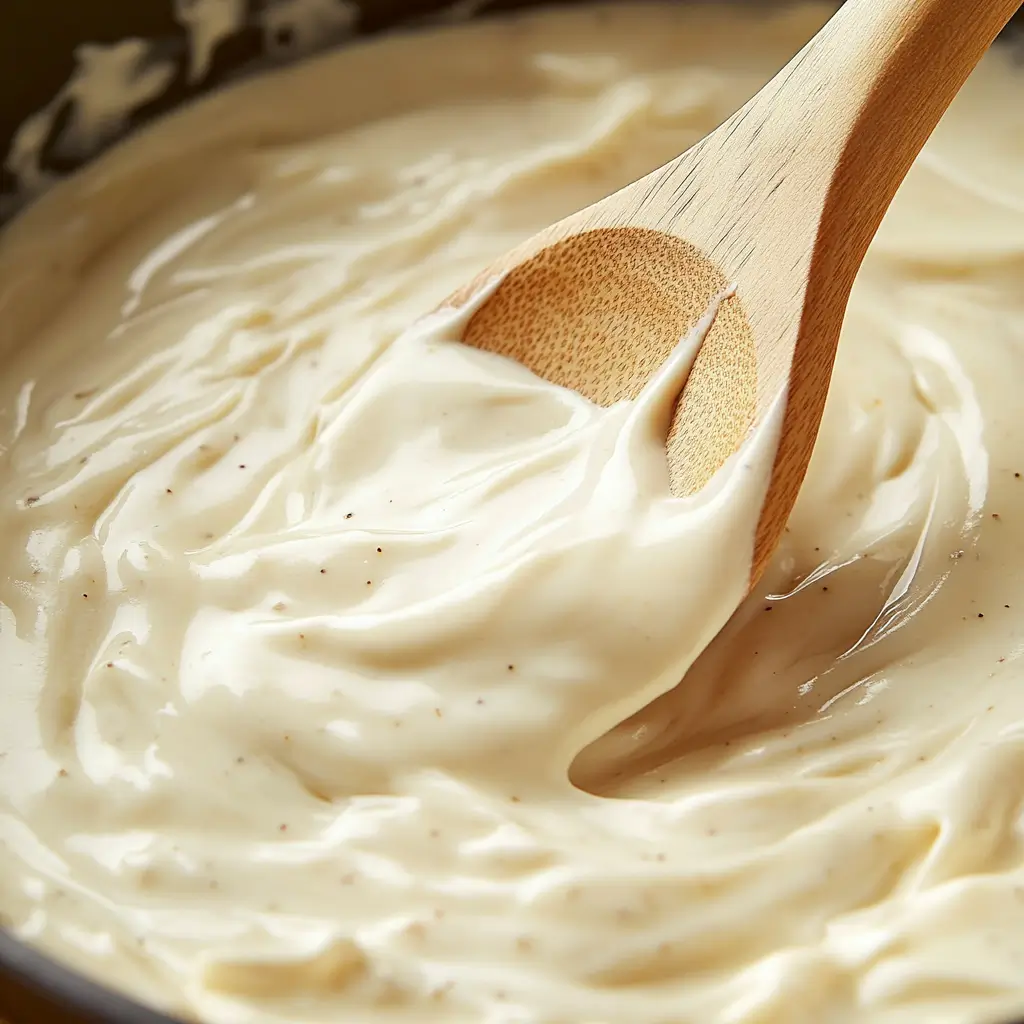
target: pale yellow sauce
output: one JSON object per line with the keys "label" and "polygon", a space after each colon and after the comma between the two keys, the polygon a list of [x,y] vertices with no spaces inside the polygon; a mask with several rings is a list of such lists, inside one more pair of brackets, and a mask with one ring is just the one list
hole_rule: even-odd
{"label": "pale yellow sauce", "polygon": [[1024,82],[1005,55],[993,54],[968,85],[908,180],[866,263],[851,304],[825,422],[808,481],[768,577],[676,686],[743,593],[771,433],[756,437],[708,493],[684,502],[669,498],[660,441],[669,394],[654,389],[637,405],[601,410],[502,361],[450,344],[458,323],[410,324],[513,243],[660,164],[717,125],[793,54],[825,17],[817,6],[774,15],[627,4],[531,15],[372,43],[230,90],[146,132],[39,201],[0,241],[0,912],[21,937],[97,978],[171,1011],[224,1022],[693,1022],[981,1021],[1024,1010],[1024,183]]}

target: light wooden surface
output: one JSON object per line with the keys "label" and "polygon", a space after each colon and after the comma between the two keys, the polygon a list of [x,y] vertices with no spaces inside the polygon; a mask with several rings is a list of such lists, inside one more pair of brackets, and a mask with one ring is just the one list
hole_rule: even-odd
{"label": "light wooden surface", "polygon": [[549,228],[512,252],[449,300],[458,305],[486,279],[507,271],[508,277],[468,324],[465,341],[518,359],[537,373],[603,404],[634,397],[726,283],[736,283],[737,295],[726,302],[686,385],[667,444],[673,489],[682,495],[700,488],[768,410],[781,390],[789,388],[782,438],[759,525],[751,586],[776,546],[804,475],[818,429],[849,292],[869,242],[916,155],[974,66],[1018,7],[1020,0],[849,0],[830,22],[766,87],[722,126],[683,155],[607,199]]}

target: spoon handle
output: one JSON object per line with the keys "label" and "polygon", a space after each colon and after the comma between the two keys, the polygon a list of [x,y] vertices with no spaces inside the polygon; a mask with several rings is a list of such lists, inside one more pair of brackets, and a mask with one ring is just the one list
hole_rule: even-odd
{"label": "spoon handle", "polygon": [[[757,351],[756,420],[764,415],[782,390],[788,395],[781,439],[758,534],[753,579],[771,553],[799,489],[817,433],[848,297],[865,253],[896,192],[933,129],[990,44],[1020,6],[1020,0],[848,0],[821,32],[759,93],[712,134],[653,177],[638,205],[650,226],[677,233],[698,245],[737,285],[751,317]],[[690,430],[684,405],[679,430],[698,437],[696,426]],[[702,379],[697,364],[696,387],[713,387],[712,378]],[[714,168],[710,182],[704,168]]]}
{"label": "spoon handle", "polygon": [[[789,78],[779,83],[779,101],[784,104],[791,88],[803,97],[803,115],[792,129],[805,134],[805,143],[832,173],[819,240],[827,245],[831,231],[836,252],[855,272],[893,196],[935,126],[980,59],[1021,4],[1021,0],[849,0],[831,22],[788,66]],[[821,103],[807,102],[806,90],[810,82],[819,92]]]}

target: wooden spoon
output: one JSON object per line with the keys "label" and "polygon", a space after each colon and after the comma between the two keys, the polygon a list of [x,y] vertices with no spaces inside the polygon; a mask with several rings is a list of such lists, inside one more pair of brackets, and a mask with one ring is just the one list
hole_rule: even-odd
{"label": "wooden spoon", "polygon": [[736,284],[735,298],[725,300],[677,405],[667,445],[673,493],[685,495],[701,488],[769,410],[781,392],[788,391],[780,444],[756,536],[750,586],[756,582],[780,537],[806,470],[817,434],[849,293],[871,238],[918,152],[972,69],[1018,7],[1021,0],[849,0],[824,28],[761,92],[694,148],[628,187],[549,228],[512,251],[447,301],[458,307],[488,281],[507,275],[466,326],[465,342],[517,359],[541,376],[603,405],[637,397],[647,380],[729,284]]}

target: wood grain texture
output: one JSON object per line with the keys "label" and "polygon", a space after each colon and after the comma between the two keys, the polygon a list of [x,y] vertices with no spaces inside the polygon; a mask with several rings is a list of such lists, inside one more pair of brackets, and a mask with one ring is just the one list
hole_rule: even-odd
{"label": "wood grain texture", "polygon": [[458,306],[486,280],[506,274],[500,286],[469,322],[464,341],[518,359],[544,377],[604,404],[635,397],[681,336],[691,329],[726,282],[736,285],[689,377],[667,443],[674,491],[681,494],[700,488],[766,413],[780,392],[788,391],[782,435],[756,537],[751,586],[756,581],[777,544],[803,479],[819,426],[847,301],[861,261],[897,189],[935,125],[991,42],[1021,4],[1019,0],[850,0],[767,86],[720,127],[680,157],[606,199],[554,225],[513,251],[448,300]]}

